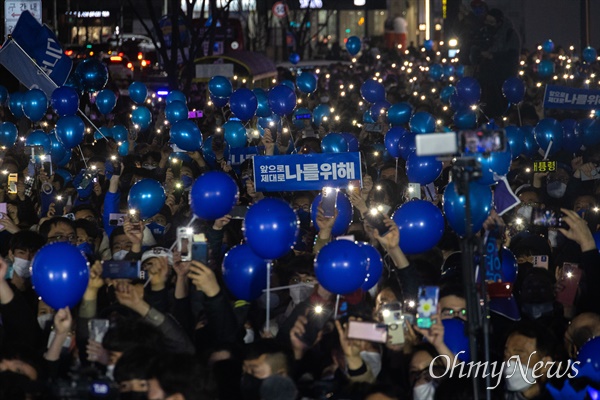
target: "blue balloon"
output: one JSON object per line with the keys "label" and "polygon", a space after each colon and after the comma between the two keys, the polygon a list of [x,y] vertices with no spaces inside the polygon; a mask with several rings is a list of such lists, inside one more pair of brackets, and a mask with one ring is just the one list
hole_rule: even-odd
{"label": "blue balloon", "polygon": [[453,119],[455,126],[459,129],[472,129],[476,127],[477,123],[477,113],[470,109],[460,109],[454,114]]}
{"label": "blue balloon", "polygon": [[[67,151],[67,152],[63,158],[56,163],[58,167],[64,167],[70,162],[72,154],[72,152],[69,148]],[[67,181],[66,183],[68,183]]]}
{"label": "blue balloon", "polygon": [[32,89],[24,94],[22,102],[23,112],[27,118],[34,122],[41,120],[46,113],[48,106],[48,100],[44,92],[39,89]]}
{"label": "blue balloon", "polygon": [[254,88],[253,91],[257,99],[258,104],[256,114],[259,117],[268,117],[273,114],[269,106],[267,93],[261,88]]}
{"label": "blue balloon", "polygon": [[452,76],[455,72],[455,69],[453,65],[449,64],[445,64],[443,67],[444,75],[448,77]]}
{"label": "blue balloon", "polygon": [[364,112],[363,115],[363,122],[366,123],[371,123],[371,124],[375,123],[375,119],[374,121],[371,115],[371,111],[370,108]]}
{"label": "blue balloon", "polygon": [[[212,167],[210,168],[216,168],[217,165],[216,156],[212,149],[213,136],[209,136],[203,143],[202,149],[202,153],[203,157],[207,163]],[[225,160],[229,160],[230,152],[230,147],[225,140],[225,144],[223,153],[223,157]],[[187,156],[187,154],[183,153],[184,154]]]}
{"label": "blue balloon", "polygon": [[[482,185],[490,185],[495,183],[494,174],[498,176],[503,176],[507,174],[510,168],[512,156],[509,148],[505,152],[493,152],[488,155],[484,155],[480,153],[475,155],[478,161],[480,162],[482,171],[482,177],[477,180],[478,183]],[[471,153],[466,155],[472,155]]]}
{"label": "blue balloon", "polygon": [[220,171],[209,171],[200,176],[193,184],[190,194],[190,205],[193,212],[197,217],[207,220],[215,220],[221,218],[230,213],[237,202],[239,197],[239,192],[237,184],[227,173]]}
{"label": "blue balloon", "polygon": [[321,149],[323,153],[343,153],[349,151],[349,145],[345,138],[339,133],[329,133],[321,140]]}
{"label": "blue balloon", "polygon": [[434,44],[433,40],[429,39],[427,40],[425,40],[423,46],[427,51],[432,51],[434,47]]}
{"label": "blue balloon", "polygon": [[231,83],[227,77],[221,76],[215,76],[210,79],[208,84],[208,88],[211,95],[215,97],[228,98],[232,94],[233,90]]}
{"label": "blue balloon", "polygon": [[343,295],[351,293],[359,289],[365,282],[369,260],[362,248],[352,241],[344,240],[338,240],[329,243],[322,248],[315,258],[315,274],[320,284],[328,291],[335,294]]}
{"label": "blue balloon", "polygon": [[411,131],[418,134],[431,133],[435,132],[436,121],[434,117],[428,112],[421,111],[414,114],[411,118],[409,122],[409,126]]}
{"label": "blue balloon", "polygon": [[410,119],[412,112],[412,108],[410,104],[405,102],[397,103],[388,108],[387,115],[388,121],[392,126],[399,125],[403,125],[408,123]]}
{"label": "blue balloon", "polygon": [[560,122],[563,127],[563,141],[562,148],[569,152],[574,153],[578,152],[582,148],[583,142],[580,133],[577,129],[578,125],[577,121],[573,119],[567,119]]}
{"label": "blue balloon", "polygon": [[31,267],[32,284],[36,292],[46,304],[56,310],[67,307],[75,307],[85,293],[89,279],[89,270],[87,260],[77,247],[65,242],[56,242],[43,247],[38,251],[33,259]]}
{"label": "blue balloon", "polygon": [[445,87],[440,91],[440,100],[445,104],[449,104],[451,96],[455,93],[456,89],[454,86],[450,85]]}
{"label": "blue balloon", "polygon": [[556,154],[562,147],[563,135],[563,127],[558,121],[552,118],[546,118],[538,122],[533,132],[537,143],[544,152],[548,149],[550,142],[552,142],[552,146],[550,150],[550,155]]}
{"label": "blue balloon", "polygon": [[[297,108],[294,112],[292,117],[294,126],[298,128],[299,129],[303,129],[305,125],[304,126],[304,121],[307,120],[311,121],[312,117],[312,114],[309,109],[305,108]],[[304,118],[305,116],[309,116],[309,118]],[[298,116],[302,116],[299,119]]]}
{"label": "blue balloon", "polygon": [[59,119],[56,124],[56,136],[65,149],[69,150],[79,145],[83,140],[84,136],[85,126],[80,117],[76,116],[67,116]]}
{"label": "blue balloon", "polygon": [[524,153],[525,149],[525,139],[523,131],[519,127],[515,126],[506,126],[505,129],[508,145],[509,143],[511,154],[513,159]]}
{"label": "blue balloon", "polygon": [[117,151],[119,156],[124,157],[128,155],[129,153],[129,147],[130,149],[129,141],[125,141],[118,145]]}
{"label": "blue balloon", "polygon": [[131,119],[133,124],[137,125],[142,132],[149,128],[152,121],[152,115],[149,109],[145,107],[141,106],[133,110],[131,115]]}
{"label": "blue balloon", "polygon": [[463,100],[466,104],[470,105],[474,105],[478,103],[480,99],[481,95],[481,88],[479,82],[475,78],[469,77],[463,77],[457,82],[456,87],[456,92],[459,98]]}
{"label": "blue balloon", "polygon": [[434,64],[429,67],[429,76],[434,80],[441,80],[444,75],[444,68],[439,64]]}
{"label": "blue balloon", "polygon": [[147,219],[158,213],[165,204],[166,196],[164,189],[158,180],[145,178],[135,183],[130,189],[128,197],[128,205],[129,209],[137,210],[141,219]]}
{"label": "blue balloon", "polygon": [[443,168],[443,165],[441,161],[437,160],[436,156],[419,156],[415,153],[408,156],[406,164],[406,172],[410,183],[411,182],[418,183],[424,185],[431,183],[439,177]]}
{"label": "blue balloon", "polygon": [[184,103],[187,103],[187,99],[184,93],[178,90],[174,90],[169,92],[165,100],[167,105],[175,101],[180,101]]}
{"label": "blue balloon", "polygon": [[71,115],[75,115],[77,113],[79,106],[79,96],[76,90],[70,87],[66,86],[62,86],[54,90],[51,97],[51,103],[52,107],[55,111],[60,117]]}
{"label": "blue balloon", "polygon": [[275,114],[272,114],[268,117],[262,117],[258,118],[258,123],[261,128],[265,129],[270,128],[268,129],[273,129],[279,126],[281,122],[281,120],[279,116]]}
{"label": "blue balloon", "polygon": [[247,142],[246,129],[240,121],[228,120],[222,127],[224,134],[225,139],[229,145],[233,148],[242,148],[246,146]]}
{"label": "blue balloon", "polygon": [[268,94],[268,99],[269,105],[272,111],[279,116],[283,116],[292,113],[296,106],[297,99],[294,90],[288,87],[283,84],[281,84],[271,89]]}
{"label": "blue balloon", "polygon": [[511,103],[516,104],[520,103],[523,99],[525,94],[525,87],[524,82],[520,79],[516,77],[511,77],[506,80],[503,84],[502,89],[503,93],[507,100]]}
{"label": "blue balloon", "polygon": [[170,140],[181,149],[190,152],[199,151],[202,147],[202,135],[200,130],[195,122],[189,119],[185,119],[175,123],[171,128],[170,132],[171,136]]}
{"label": "blue balloon", "polygon": [[445,227],[445,221],[440,209],[430,202],[422,200],[412,200],[402,205],[392,216],[392,218],[400,230],[400,239],[399,243],[400,247],[405,254],[417,254],[425,252],[436,246],[443,235]]}
{"label": "blue balloon", "polygon": [[416,135],[414,132],[410,132],[406,131],[401,138],[398,144],[400,155],[406,161],[410,155],[416,151]]}
{"label": "blue balloon", "polygon": [[258,100],[256,96],[252,90],[245,88],[241,88],[232,93],[229,100],[231,110],[234,115],[242,121],[246,121],[254,117],[258,107]]}
{"label": "blue balloon", "polygon": [[8,98],[8,92],[5,86],[0,85],[0,106],[4,106],[5,105]]}
{"label": "blue balloon", "polygon": [[397,158],[401,156],[399,145],[401,138],[405,135],[407,131],[400,127],[392,127],[385,135],[384,140],[385,146],[388,152],[391,157]]}
{"label": "blue balloon", "polygon": [[247,242],[255,254],[264,259],[273,260],[283,256],[290,252],[295,244],[299,227],[299,222],[296,214],[289,204],[280,199],[272,198],[264,198],[250,207],[247,213],[244,223],[244,234]]}
{"label": "blue balloon", "polygon": [[72,71],[66,82],[65,82],[63,86],[65,86],[73,88],[79,94],[77,95],[82,95],[84,94],[84,90],[82,86],[81,79],[78,74],[74,71],[72,69]]}
{"label": "blue balloon", "polygon": [[99,111],[104,115],[109,114],[114,108],[116,104],[117,99],[115,93],[111,90],[106,89],[99,91],[96,97],[96,101],[95,103]]}
{"label": "blue balloon", "polygon": [[551,53],[554,49],[554,42],[550,39],[548,39],[542,44],[542,48],[545,53]]}
{"label": "blue balloon", "polygon": [[51,143],[50,153],[53,162],[57,163],[56,162],[64,159],[67,154],[67,150],[64,147],[59,141],[55,131],[53,131],[48,135]]}
{"label": "blue balloon", "polygon": [[524,135],[525,155],[532,158],[535,154],[538,154],[539,146],[536,141],[533,132],[534,127],[530,126],[523,126],[520,128]]}
{"label": "blue balloon", "polygon": [[259,298],[263,293],[267,285],[267,277],[268,271],[267,262],[253,252],[249,245],[245,244],[241,244],[230,249],[225,255],[223,262],[223,278],[226,286],[237,299],[243,300],[251,302]]}
{"label": "blue balloon", "polygon": [[346,132],[342,132],[341,134],[346,140],[348,142],[349,152],[358,152],[359,150],[359,144],[358,140],[354,134]]}
{"label": "blue balloon", "polygon": [[578,368],[579,372],[578,377],[584,378],[588,378],[594,382],[600,382],[600,337],[596,337],[589,340],[582,346],[577,355],[577,361],[581,364]]}
{"label": "blue balloon", "polygon": [[296,87],[294,82],[288,79],[281,81],[280,85],[286,86],[294,91],[296,90]]}
{"label": "blue balloon", "polygon": [[126,127],[122,125],[114,125],[111,130],[111,132],[112,136],[117,143],[122,142],[126,142],[128,139],[128,135],[129,135],[128,131]]}
{"label": "blue balloon", "polygon": [[391,105],[391,104],[385,100],[383,100],[375,103],[371,106],[370,110],[371,116],[374,121],[378,121],[381,115],[382,116],[386,116],[388,108],[389,109]]}
{"label": "blue balloon", "polygon": [[71,182],[73,177],[72,176],[69,172],[63,169],[57,169],[55,172],[55,174],[60,176],[63,178],[65,185]]}
{"label": "blue balloon", "polygon": [[470,105],[457,94],[456,89],[450,96],[449,100],[449,104],[452,109],[456,111],[467,109],[470,109]]}
{"label": "blue balloon", "polygon": [[99,60],[94,58],[86,58],[77,65],[75,72],[83,90],[89,92],[95,92],[103,89],[108,81],[108,70],[106,65]]}
{"label": "blue balloon", "polygon": [[308,94],[312,93],[316,90],[317,86],[317,79],[314,74],[305,72],[297,77],[296,81],[296,85],[299,90],[304,93]]}
{"label": "blue balloon", "polygon": [[583,145],[587,147],[593,146],[600,143],[600,123],[598,119],[587,118],[579,121],[576,131],[581,138]]}
{"label": "blue balloon", "polygon": [[353,56],[359,53],[361,49],[362,46],[360,38],[356,36],[352,36],[347,39],[346,44],[346,48],[349,54]]}
{"label": "blue balloon", "polygon": [[372,79],[368,79],[361,85],[360,92],[365,101],[371,103],[375,103],[379,101],[385,101],[385,89],[383,85],[376,80]]}
{"label": "blue balloon", "polygon": [[582,55],[583,60],[588,63],[594,63],[597,59],[597,52],[595,48],[588,46],[583,50]]}
{"label": "blue balloon", "polygon": [[361,287],[362,291],[368,291],[377,284],[381,277],[383,272],[383,261],[381,255],[377,249],[368,243],[364,242],[357,242],[358,246],[362,249],[366,256],[368,260],[367,274],[365,280],[365,281]]}
{"label": "blue balloon", "polygon": [[550,77],[554,74],[555,70],[555,65],[553,61],[549,60],[542,60],[538,65],[538,75],[542,78],[546,78]]}
{"label": "blue balloon", "polygon": [[137,81],[131,83],[128,89],[129,91],[129,96],[137,105],[144,103],[147,97],[148,93],[147,87],[144,83]]}
{"label": "blue balloon", "polygon": [[294,65],[296,65],[300,60],[300,55],[296,53],[291,53],[289,56],[289,61]]}
{"label": "blue balloon", "polygon": [[[337,191],[336,204],[336,208],[338,212],[338,215],[333,225],[331,234],[334,236],[344,235],[352,222],[353,212],[353,207],[347,196],[342,191]],[[315,228],[317,232],[320,230],[316,222],[318,209],[322,199],[322,195],[320,192],[312,202],[311,211],[311,217]]]}
{"label": "blue balloon", "polygon": [[515,282],[517,276],[518,268],[518,264],[516,259],[513,253],[507,248],[503,248],[500,253],[502,260],[502,272],[503,282]]}
{"label": "blue balloon", "polygon": [[465,69],[464,65],[460,64],[455,67],[455,72],[458,78],[462,78],[464,75]]}
{"label": "blue balloon", "polygon": [[319,104],[314,108],[313,113],[313,122],[316,126],[320,126],[323,121],[324,117],[325,117],[329,118],[331,113],[330,111],[330,107],[328,105],[324,104]]}
{"label": "blue balloon", "polygon": [[14,123],[10,122],[3,122],[0,126],[0,146],[8,148],[12,148],[15,144],[18,136],[18,132],[17,128]]}
{"label": "blue balloon", "polygon": [[[455,189],[455,182],[450,182],[446,188],[443,197],[443,208],[445,216],[451,228],[461,237],[466,235],[466,217],[465,210],[466,196],[463,195],[459,196]],[[475,234],[481,229],[492,208],[492,192],[489,186],[482,185],[472,181],[469,185],[469,194],[471,210],[472,233]]]}
{"label": "blue balloon", "polygon": [[228,103],[230,98],[226,97],[224,98],[211,95],[213,94],[210,95],[210,99],[214,104],[215,106],[220,108],[225,107]]}
{"label": "blue balloon", "polygon": [[166,105],[165,110],[166,119],[168,120],[170,124],[174,124],[182,120],[188,119],[188,115],[189,111],[186,103],[176,100]]}
{"label": "blue balloon", "polygon": [[451,352],[456,355],[459,361],[467,363],[471,361],[469,338],[465,331],[465,322],[458,318],[452,318],[448,319],[444,319],[441,321],[444,326],[444,342]]}
{"label": "blue balloon", "polygon": [[25,144],[27,146],[42,146],[44,150],[44,154],[49,154],[51,151],[51,141],[49,136],[44,132],[40,130],[35,130],[37,131],[30,132],[26,139]]}

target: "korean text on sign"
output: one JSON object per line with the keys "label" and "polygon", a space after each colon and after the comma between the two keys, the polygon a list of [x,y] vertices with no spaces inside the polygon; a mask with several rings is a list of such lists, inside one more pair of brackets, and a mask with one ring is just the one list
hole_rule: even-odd
{"label": "korean text on sign", "polygon": [[585,110],[594,109],[600,106],[600,90],[594,90],[582,89],[553,85],[547,85],[544,97],[544,108],[549,109],[553,108],[564,109],[576,109]]}

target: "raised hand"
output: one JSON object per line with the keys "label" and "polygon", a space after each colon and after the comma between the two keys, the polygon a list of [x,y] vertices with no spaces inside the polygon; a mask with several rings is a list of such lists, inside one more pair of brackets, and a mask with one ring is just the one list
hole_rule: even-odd
{"label": "raised hand", "polygon": [[213,271],[202,263],[197,261],[193,261],[188,275],[197,290],[204,292],[208,297],[214,297],[220,292],[220,288],[215,275]]}

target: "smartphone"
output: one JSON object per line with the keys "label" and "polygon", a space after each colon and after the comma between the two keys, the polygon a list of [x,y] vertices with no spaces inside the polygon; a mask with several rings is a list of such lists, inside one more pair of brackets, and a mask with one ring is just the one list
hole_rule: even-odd
{"label": "smartphone", "polygon": [[88,322],[88,332],[89,338],[96,342],[101,343],[110,326],[110,323],[108,319],[90,319]]}
{"label": "smartphone", "polygon": [[129,212],[129,221],[133,224],[138,224],[140,221],[140,217],[138,212],[134,209],[130,209]]}
{"label": "smartphone", "polygon": [[18,173],[10,173],[8,176],[8,193],[11,194],[17,194]]}
{"label": "smartphone", "polygon": [[324,217],[329,218],[335,218],[335,212],[337,200],[337,189],[330,187],[324,187],[322,190],[322,196],[320,206],[322,208]]}
{"label": "smartphone", "polygon": [[183,183],[180,181],[176,181],[174,184],[173,195],[175,199],[176,204],[179,204],[183,195],[184,189]]}
{"label": "smartphone", "polygon": [[386,325],[373,322],[355,321],[353,320],[348,322],[348,339],[356,339],[369,341],[379,343],[386,343],[388,340],[388,330]]}
{"label": "smartphone", "polygon": [[369,123],[365,124],[365,131],[369,133],[382,133],[383,128],[381,124],[375,123]]}
{"label": "smartphone", "polygon": [[464,130],[459,132],[460,149],[466,153],[483,153],[502,152],[506,151],[506,135],[504,129],[487,130],[489,129],[477,129],[473,130]]}
{"label": "smartphone", "polygon": [[125,217],[126,217],[126,214],[122,213],[110,213],[109,216],[109,226],[123,226]]}
{"label": "smartphone", "polygon": [[328,320],[332,317],[333,313],[333,309],[329,309],[324,307],[320,305],[316,305],[311,308],[307,316],[308,321],[305,327],[305,332],[301,339],[305,343],[308,345],[313,345],[317,338],[318,334],[325,326]]}
{"label": "smartphone", "polygon": [[415,199],[421,200],[422,198],[421,189],[421,185],[417,183],[409,183],[408,186],[408,191],[409,199]]}
{"label": "smartphone", "polygon": [[439,286],[420,286],[418,290],[418,297],[417,320],[417,327],[425,329],[431,328],[432,323],[431,316],[436,313],[439,299]]}
{"label": "smartphone", "polygon": [[490,298],[510,298],[512,294],[512,282],[486,282],[486,292]]}
{"label": "smartphone", "polygon": [[83,190],[87,188],[93,181],[96,176],[97,176],[97,172],[96,169],[86,169],[83,174],[82,180],[81,181],[77,189]]}
{"label": "smartphone", "polygon": [[582,271],[577,264],[571,263],[563,263],[561,275],[558,282],[560,290],[556,295],[556,300],[560,303],[567,306],[572,306],[574,302],[582,275]]}
{"label": "smartphone", "polygon": [[47,176],[50,176],[54,174],[53,170],[52,163],[51,155],[46,155],[43,157],[42,164],[43,171],[46,172]]}
{"label": "smartphone", "polygon": [[[7,203],[0,203],[0,215],[4,216],[7,215]],[[4,226],[0,224],[0,229],[1,231],[4,227]]]}
{"label": "smartphone", "polygon": [[560,210],[548,208],[549,209],[536,207],[532,209],[531,223],[536,226],[551,228],[558,228],[563,226],[562,222],[562,218],[563,214]]}
{"label": "smartphone", "polygon": [[145,272],[141,268],[141,261],[136,261],[122,260],[118,261],[114,260],[106,260],[102,262],[102,278],[117,279],[145,279]]}
{"label": "smartphone", "polygon": [[55,216],[56,215],[63,215],[64,213],[65,204],[64,197],[61,195],[56,195],[54,201]]}
{"label": "smartphone", "polygon": [[548,270],[549,258],[547,255],[536,255],[534,256],[533,257],[533,267],[542,268]]}
{"label": "smartphone", "polygon": [[229,214],[233,220],[234,219],[244,220],[249,208],[248,206],[234,206],[230,213]]}
{"label": "smartphone", "polygon": [[182,165],[182,160],[179,159],[175,157],[171,159],[171,170],[173,174],[175,179],[179,179]]}
{"label": "smartphone", "polygon": [[354,180],[350,182],[347,187],[347,194],[349,195],[354,193],[359,194],[360,194],[361,190],[361,181],[359,180]]}
{"label": "smartphone", "polygon": [[184,227],[180,227],[177,231],[177,250],[180,252],[182,261],[192,261],[192,252],[191,245],[193,242],[193,232],[192,228]]}
{"label": "smartphone", "polygon": [[208,243],[205,241],[198,242],[192,242],[192,253],[191,260],[200,262],[206,266],[208,263]]}
{"label": "smartphone", "polygon": [[116,155],[112,155],[110,158],[111,164],[112,162],[113,171],[113,175],[120,176],[121,174],[121,158]]}
{"label": "smartphone", "polygon": [[376,208],[371,208],[369,212],[366,214],[365,219],[373,228],[378,230],[379,235],[382,237],[386,235],[390,232],[390,228],[385,224],[385,216],[381,211]]}
{"label": "smartphone", "polygon": [[405,318],[401,308],[400,309],[389,307],[387,307],[382,310],[383,321],[387,328],[387,343],[393,345],[399,345],[404,343],[405,339],[404,328],[405,330],[404,324]]}

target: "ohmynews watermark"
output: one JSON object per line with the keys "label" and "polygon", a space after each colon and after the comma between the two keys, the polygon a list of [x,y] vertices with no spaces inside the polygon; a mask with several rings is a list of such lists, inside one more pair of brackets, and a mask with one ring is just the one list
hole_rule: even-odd
{"label": "ohmynews watermark", "polygon": [[[472,377],[485,378],[490,377],[495,380],[495,385],[487,387],[488,390],[495,389],[499,386],[502,377],[507,379],[511,377],[516,373],[520,373],[524,381],[531,385],[535,384],[537,380],[545,375],[548,378],[563,378],[566,374],[569,379],[576,377],[579,372],[579,361],[568,360],[566,368],[562,368],[562,362],[548,361],[539,361],[530,368],[531,358],[536,352],[531,353],[525,366],[521,363],[520,357],[516,355],[503,362],[498,365],[498,361],[490,362],[481,362],[474,363],[473,361],[466,363],[458,360],[459,355],[466,352],[461,350],[452,360],[448,355],[439,355],[434,358],[430,364],[429,369],[429,373],[432,378],[437,379],[442,378],[447,376],[451,378],[455,376],[455,372],[458,371],[458,378],[474,378]],[[435,374],[434,367],[438,358],[442,358],[445,362],[446,368],[444,372],[438,375]]]}

